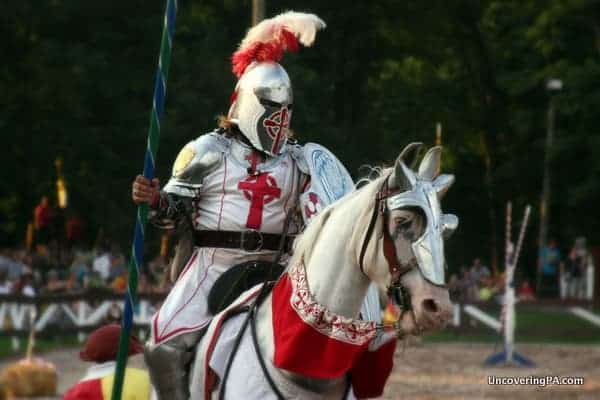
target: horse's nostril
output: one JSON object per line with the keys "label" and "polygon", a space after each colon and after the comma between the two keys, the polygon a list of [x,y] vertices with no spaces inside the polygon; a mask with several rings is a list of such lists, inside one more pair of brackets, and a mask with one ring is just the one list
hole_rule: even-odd
{"label": "horse's nostril", "polygon": [[426,299],[422,301],[422,307],[425,312],[432,313],[436,313],[440,310],[436,302],[432,299]]}

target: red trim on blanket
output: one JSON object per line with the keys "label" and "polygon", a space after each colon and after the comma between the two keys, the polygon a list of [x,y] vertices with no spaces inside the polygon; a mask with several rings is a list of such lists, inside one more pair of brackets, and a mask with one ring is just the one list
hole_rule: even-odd
{"label": "red trim on blanket", "polygon": [[[322,333],[304,321],[292,307],[290,300],[292,292],[292,285],[289,275],[285,274],[279,281],[273,289],[272,302],[272,316],[275,348],[274,357],[274,365],[279,368],[310,377],[325,379],[339,378],[347,373],[359,357],[368,348],[368,340],[361,344],[354,344],[336,339]],[[321,320],[322,315],[315,315],[316,319]]]}
{"label": "red trim on blanket", "polygon": [[369,344],[376,335],[373,322],[356,320],[336,315],[317,302],[309,290],[303,263],[289,269],[275,286],[272,295],[272,314],[274,341],[274,365],[279,368],[305,376],[325,379],[338,378],[349,372],[354,393],[358,399],[377,397],[383,393],[384,386],[392,370],[396,340],[392,340],[375,351],[368,351]]}

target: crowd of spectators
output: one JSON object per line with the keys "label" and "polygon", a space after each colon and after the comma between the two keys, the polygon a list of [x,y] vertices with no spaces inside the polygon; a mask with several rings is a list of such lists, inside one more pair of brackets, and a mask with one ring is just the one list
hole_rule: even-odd
{"label": "crowd of spectators", "polygon": [[[126,259],[119,246],[114,243],[106,242],[96,248],[76,248],[70,249],[62,247],[55,241],[50,240],[47,244],[37,244],[33,250],[5,248],[0,249],[0,294],[11,294],[29,296],[44,294],[74,293],[95,290],[122,292],[126,290],[128,277]],[[143,266],[139,276],[138,293],[166,293],[170,288],[167,276],[167,267],[164,258],[159,255]]]}
{"label": "crowd of spectators", "polygon": [[467,302],[487,301],[503,293],[504,287],[504,278],[500,275],[494,277],[489,268],[482,262],[480,258],[475,258],[471,266],[462,266],[459,270],[459,274],[455,274],[451,275],[448,284],[453,302]]}
{"label": "crowd of spectators", "polygon": [[588,248],[586,239],[583,237],[577,237],[572,246],[565,256],[563,254],[557,240],[553,238],[549,240],[547,245],[541,248],[538,268],[541,274],[540,295],[546,297],[557,297],[573,299],[582,299],[589,298],[593,291],[594,269],[594,262],[591,253]]}
{"label": "crowd of spectators", "polygon": [[[460,268],[460,275],[455,274],[450,277],[449,286],[450,291],[453,301],[465,303],[476,302],[484,302],[492,300],[501,301],[504,294],[506,282],[504,272],[498,274],[494,276],[486,265],[482,264],[481,259],[477,258],[473,262],[471,266],[464,266]],[[516,295],[521,300],[531,300],[535,299],[534,291],[528,280],[520,280],[516,288]]]}
{"label": "crowd of spectators", "polygon": [[[535,291],[529,280],[520,278],[524,274],[517,274],[515,281],[516,296],[521,300],[532,300],[537,297],[548,299],[566,299],[579,300],[592,298],[594,273],[594,263],[591,253],[587,247],[585,238],[578,237],[564,258],[557,240],[552,238],[540,249],[538,270],[539,280]],[[495,275],[491,273],[490,269],[482,263],[480,259],[476,257],[471,266],[462,266],[459,273],[451,275],[448,285],[451,293],[452,299],[457,302],[483,302],[494,299],[501,300],[506,285],[504,272]]]}

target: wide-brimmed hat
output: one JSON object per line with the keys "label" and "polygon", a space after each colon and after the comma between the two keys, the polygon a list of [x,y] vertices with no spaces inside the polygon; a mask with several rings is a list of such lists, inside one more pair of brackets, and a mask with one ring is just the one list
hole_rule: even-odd
{"label": "wide-brimmed hat", "polygon": [[[89,361],[99,363],[116,360],[119,343],[119,339],[121,331],[120,325],[116,324],[110,324],[101,327],[91,333],[80,354],[80,358],[84,361]],[[129,356],[141,353],[143,350],[143,346],[135,336],[131,335],[129,341]]]}

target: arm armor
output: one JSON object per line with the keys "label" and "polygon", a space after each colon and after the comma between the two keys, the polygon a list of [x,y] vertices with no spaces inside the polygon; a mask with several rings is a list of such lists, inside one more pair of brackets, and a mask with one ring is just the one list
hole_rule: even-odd
{"label": "arm armor", "polygon": [[228,148],[229,140],[216,132],[213,132],[202,136],[186,145],[180,152],[173,166],[172,176],[161,192],[158,203],[150,213],[150,221],[155,225],[164,229],[176,229],[177,239],[177,244],[175,248],[175,254],[170,265],[170,281],[175,282],[184,266],[188,261],[194,249],[193,233],[194,201],[201,196],[202,188],[205,178],[219,167]]}
{"label": "arm armor", "polygon": [[204,179],[218,168],[223,160],[224,154],[228,147],[229,140],[216,132],[211,132],[188,143],[180,152],[173,166],[171,178],[163,188],[160,194],[160,198],[150,214],[150,219],[153,224],[165,229],[172,229],[178,226],[186,218],[191,220],[193,209],[192,204],[201,194]]}
{"label": "arm armor", "polygon": [[161,190],[159,200],[155,208],[150,210],[149,215],[149,221],[154,225],[162,229],[174,229],[180,225],[182,221],[190,218],[193,211],[192,206],[192,198],[182,197]]}

